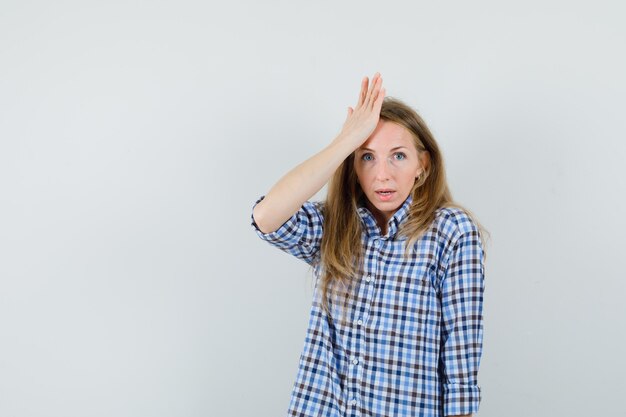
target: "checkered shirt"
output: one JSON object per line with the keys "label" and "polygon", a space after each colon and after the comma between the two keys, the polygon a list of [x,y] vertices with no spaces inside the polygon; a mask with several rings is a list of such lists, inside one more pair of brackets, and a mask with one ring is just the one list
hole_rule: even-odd
{"label": "checkered shirt", "polygon": [[[434,417],[474,413],[478,411],[482,395],[477,379],[482,351],[483,331],[484,255],[477,227],[463,210],[455,208],[439,208],[430,230],[415,243],[409,257],[404,256],[405,238],[397,234],[399,227],[407,218],[412,198],[410,195],[389,221],[387,234],[383,236],[371,212],[365,207],[357,208],[363,224],[362,243],[365,249],[363,263],[354,279],[353,291],[356,295],[348,306],[347,321],[330,320],[321,307],[320,266],[320,246],[323,230],[322,202],[307,202],[277,230],[267,234],[260,231],[252,216],[252,226],[260,238],[313,266],[315,285],[309,322],[287,413],[291,417],[347,417],[358,416],[379,417],[424,416]],[[331,303],[331,313],[337,311]]]}

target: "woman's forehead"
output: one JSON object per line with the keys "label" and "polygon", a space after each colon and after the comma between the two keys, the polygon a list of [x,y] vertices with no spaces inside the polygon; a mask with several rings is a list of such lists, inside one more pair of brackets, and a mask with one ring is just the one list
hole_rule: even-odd
{"label": "woman's forehead", "polygon": [[400,125],[389,121],[381,121],[377,127],[367,140],[358,148],[361,150],[368,150],[382,152],[389,151],[401,147],[405,147],[411,149],[415,149],[415,144],[412,135],[407,129]]}

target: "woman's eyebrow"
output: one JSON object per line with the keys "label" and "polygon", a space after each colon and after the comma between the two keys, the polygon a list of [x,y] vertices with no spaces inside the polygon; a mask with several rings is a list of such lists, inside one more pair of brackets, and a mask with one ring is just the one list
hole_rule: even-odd
{"label": "woman's eyebrow", "polygon": [[[389,151],[393,151],[404,148],[405,149],[409,149],[405,146],[398,146],[393,148]],[[374,152],[374,150],[369,148],[359,148],[360,151],[370,151]]]}

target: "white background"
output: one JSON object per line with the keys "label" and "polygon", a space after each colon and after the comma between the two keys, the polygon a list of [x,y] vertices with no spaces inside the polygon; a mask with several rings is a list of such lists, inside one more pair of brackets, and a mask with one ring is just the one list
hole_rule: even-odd
{"label": "white background", "polygon": [[626,8],[621,1],[476,1],[470,2],[256,1],[2,1],[0,8],[0,415],[13,417],[162,416],[280,416],[285,414],[310,311],[312,278],[306,265],[258,240],[250,225],[251,206],[288,170],[329,143],[341,127],[348,106],[355,104],[361,77],[381,71],[388,93],[414,106],[430,126],[442,148],[453,197],[475,213],[493,236],[487,249],[484,352],[478,379],[484,395],[478,416],[566,416],[613,415],[623,412],[625,357],[624,249],[625,213]]}

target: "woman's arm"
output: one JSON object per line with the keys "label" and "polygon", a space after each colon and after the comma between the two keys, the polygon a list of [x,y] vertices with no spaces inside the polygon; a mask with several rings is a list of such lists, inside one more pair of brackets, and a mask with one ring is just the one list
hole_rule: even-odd
{"label": "woman's arm", "polygon": [[483,332],[484,263],[484,254],[479,232],[476,226],[472,224],[468,227],[465,219],[463,229],[453,245],[444,277],[440,285],[440,296],[442,311],[442,348],[440,353],[443,367],[444,412],[446,416],[471,414],[478,411],[481,398],[481,391],[477,379],[482,352]]}
{"label": "woman's arm", "polygon": [[377,72],[370,83],[367,77],[363,79],[358,103],[354,109],[349,108],[347,118],[340,133],[328,146],[287,173],[270,189],[263,200],[256,205],[253,211],[254,220],[261,231],[267,233],[275,231],[291,217],[303,204],[323,187],[343,161],[368,138],[378,124],[382,102],[386,91],[382,87],[382,79]]}

